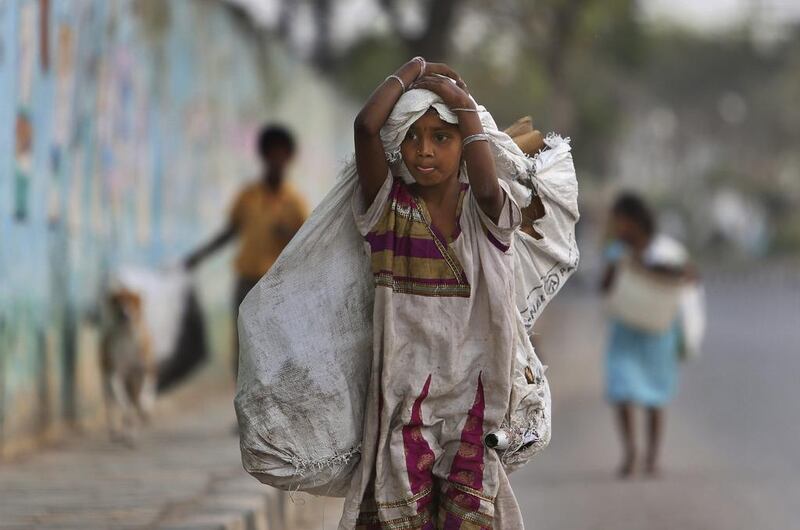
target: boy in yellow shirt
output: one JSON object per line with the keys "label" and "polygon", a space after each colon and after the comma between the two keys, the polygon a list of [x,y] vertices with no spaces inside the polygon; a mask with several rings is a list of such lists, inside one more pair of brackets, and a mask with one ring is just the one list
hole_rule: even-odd
{"label": "boy in yellow shirt", "polygon": [[[239,238],[239,248],[234,264],[237,277],[233,300],[234,331],[239,307],[248,292],[270,268],[281,252],[307,218],[307,207],[303,199],[285,179],[286,169],[291,162],[295,152],[295,142],[290,132],[281,126],[269,125],[262,128],[259,134],[257,148],[262,167],[260,179],[245,186],[234,200],[227,225],[217,236],[191,254],[185,261],[186,268],[190,270],[235,238]],[[234,374],[238,368],[238,341],[234,332]]]}

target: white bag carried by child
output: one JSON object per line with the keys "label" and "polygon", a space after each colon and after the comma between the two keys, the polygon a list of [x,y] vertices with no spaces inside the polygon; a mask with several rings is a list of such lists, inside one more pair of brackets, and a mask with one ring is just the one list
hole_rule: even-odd
{"label": "white bag carried by child", "polygon": [[627,325],[639,330],[654,334],[664,333],[672,327],[678,315],[681,299],[686,283],[682,278],[663,277],[649,271],[629,257],[623,257],[617,265],[613,285],[606,299],[606,307],[612,316]]}
{"label": "white bag carried by child", "polygon": [[657,266],[680,269],[687,267],[689,260],[689,254],[682,244],[668,236],[659,233],[643,255],[643,264],[639,264],[630,256],[623,256],[617,264],[614,282],[605,302],[606,308],[611,316],[625,324],[648,333],[657,334],[665,333],[677,323],[681,337],[680,354],[682,359],[691,359],[699,356],[706,325],[705,297],[703,286],[696,280],[681,276],[672,278],[648,271],[646,266]]}
{"label": "white bag carried by child", "polygon": [[[343,497],[358,459],[373,344],[372,322],[374,287],[369,261],[352,215],[351,199],[358,187],[355,165],[350,161],[331,192],[321,202],[269,271],[243,300],[239,315],[240,358],[235,405],[240,428],[240,444],[244,469],[263,482],[279,488]],[[520,233],[512,248],[517,257],[517,302],[520,313],[519,326],[527,355],[519,355],[514,385],[509,401],[508,426],[517,430],[544,417],[544,425],[538,425],[543,442],[533,447],[516,445],[503,459],[510,470],[523,464],[549,440],[550,397],[542,369],[535,375],[539,387],[545,386],[544,396],[532,396],[525,369],[538,362],[527,337],[539,313],[577,266],[578,256],[573,227],[578,220],[576,179],[568,142],[554,135],[547,139],[548,149],[533,158],[527,157],[507,135],[498,130],[489,113],[479,106],[482,121],[497,161],[498,176],[510,182],[515,200],[525,207],[534,191],[541,198],[546,214],[533,224],[544,237],[541,241]],[[390,119],[381,132],[388,159],[397,167],[396,149],[410,124]],[[438,97],[425,90],[411,90],[402,97],[391,116],[402,116],[402,104],[433,106],[441,113],[449,112]]]}

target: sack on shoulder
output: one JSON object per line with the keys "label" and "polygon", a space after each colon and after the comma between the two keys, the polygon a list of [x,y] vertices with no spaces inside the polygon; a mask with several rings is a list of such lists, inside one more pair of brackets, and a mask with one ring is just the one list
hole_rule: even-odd
{"label": "sack on shoulder", "polygon": [[637,329],[654,334],[660,334],[669,330],[674,324],[679,312],[681,297],[685,284],[684,280],[670,278],[650,272],[627,256],[619,261],[611,289],[606,299],[606,308],[611,315],[623,323]]}
{"label": "sack on shoulder", "polygon": [[[369,258],[353,217],[351,199],[358,192],[355,163],[348,163],[332,191],[324,198],[269,271],[248,294],[240,307],[238,326],[240,353],[235,405],[240,431],[240,446],[244,470],[262,482],[281,489],[305,491],[328,496],[345,496],[359,460],[364,416],[373,352],[373,315],[374,287]],[[545,139],[548,148],[533,158],[525,156],[509,137],[498,132],[490,114],[480,110],[498,166],[498,175],[520,192],[528,188],[516,181],[524,177],[540,197],[546,215],[535,221],[535,230],[544,237],[537,240],[521,232],[514,242],[515,282],[519,315],[519,335],[525,341],[517,356],[515,384],[509,403],[508,420],[509,426],[537,430],[537,443],[509,452],[503,462],[512,467],[522,466],[549,441],[550,418],[549,387],[527,337],[539,314],[577,267],[578,255],[573,229],[577,220],[577,184],[568,140],[552,135]],[[426,91],[408,91],[402,98],[416,100],[423,114],[437,98]],[[405,135],[403,127],[391,119],[388,131],[397,145]],[[385,142],[387,155],[396,147]]]}

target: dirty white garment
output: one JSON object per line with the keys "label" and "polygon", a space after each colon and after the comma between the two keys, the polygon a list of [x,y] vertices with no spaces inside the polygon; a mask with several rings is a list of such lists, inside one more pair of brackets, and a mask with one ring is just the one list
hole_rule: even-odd
{"label": "dirty white garment", "polygon": [[517,348],[525,352],[532,380],[524,385],[530,389],[526,397],[527,419],[535,422],[541,448],[549,437],[549,392],[543,370],[525,336],[519,341],[514,293],[514,262],[511,245],[521,221],[521,210],[510,196],[508,183],[500,181],[507,200],[496,224],[483,213],[467,184],[461,184],[457,234],[442,234],[432,223],[424,202],[404,183],[389,175],[371,206],[365,212],[359,194],[354,197],[356,222],[371,258],[376,287],[373,318],[374,346],[370,384],[367,393],[361,458],[346,499],[340,529],[461,528],[462,521],[476,523],[481,528],[492,528],[502,466],[499,453],[484,446],[482,437],[501,428],[507,414]]}
{"label": "dirty white garment", "polygon": [[[236,405],[240,426],[242,458],[245,469],[263,482],[285,489],[296,489],[331,495],[345,495],[362,474],[355,472],[360,459],[365,414],[375,413],[366,406],[371,373],[376,378],[380,371],[373,370],[373,314],[375,286],[368,256],[351,211],[351,199],[358,194],[354,162],[347,164],[337,184],[312,215],[269,272],[249,294],[240,308],[239,327],[241,350]],[[544,238],[538,241],[515,230],[507,253],[502,253],[503,267],[511,273],[503,289],[515,293],[516,311],[510,311],[507,304],[496,310],[507,319],[503,333],[514,338],[513,360],[505,359],[509,378],[501,391],[505,405],[500,422],[514,432],[536,429],[540,435],[537,443],[524,448],[513,444],[504,454],[488,457],[502,461],[508,473],[529,460],[549,439],[549,392],[527,335],[541,311],[577,265],[578,254],[574,239],[574,225],[577,220],[577,187],[568,142],[556,136],[547,138],[548,148],[533,159],[524,155],[508,136],[498,131],[490,115],[481,107],[480,117],[488,134],[499,177],[505,182],[511,208],[528,204],[532,191],[539,194],[547,214],[534,225]],[[395,181],[403,180],[403,165],[398,156],[399,145],[408,127],[432,105],[444,120],[455,122],[455,117],[432,92],[413,89],[402,96],[381,134]],[[463,209],[464,224],[475,223],[479,213]],[[500,408],[500,398],[492,394],[490,406],[494,412]],[[421,391],[420,383],[408,380],[408,387]],[[494,484],[501,484],[499,471],[492,479]],[[363,443],[376,444],[376,440],[364,439]],[[446,425],[452,433],[458,426]]]}
{"label": "dirty white garment", "polygon": [[522,515],[505,470],[501,468],[499,474],[499,482],[497,495],[495,499],[495,511],[494,528],[501,530],[524,530],[524,525]]}

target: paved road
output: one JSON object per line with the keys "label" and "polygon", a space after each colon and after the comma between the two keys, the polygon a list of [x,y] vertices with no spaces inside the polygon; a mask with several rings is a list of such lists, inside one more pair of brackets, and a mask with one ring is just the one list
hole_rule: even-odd
{"label": "paved road", "polygon": [[683,530],[800,529],[800,412],[797,380],[800,373],[800,275],[778,274],[729,274],[708,279],[709,326],[705,357],[683,368],[681,393],[669,411],[664,458],[665,475],[659,480],[617,481],[612,473],[620,457],[610,409],[602,400],[602,358],[605,335],[601,308],[590,296],[567,292],[548,312],[542,326],[542,352],[550,366],[549,375],[554,396],[554,435],[550,447],[535,461],[511,478],[529,528],[539,530],[663,530],[679,528]]}
{"label": "paved road", "polygon": [[[620,455],[610,409],[603,399],[603,347],[606,336],[602,308],[593,294],[574,289],[564,293],[546,312],[540,324],[540,351],[547,364],[554,400],[554,433],[551,445],[533,462],[510,477],[529,530],[779,530],[800,529],[800,391],[800,273],[774,271],[767,273],[733,273],[708,277],[709,327],[704,357],[682,368],[681,393],[669,410],[663,462],[663,478],[619,481],[613,476]],[[329,518],[324,530],[336,528]],[[335,501],[328,501],[328,512],[336,507]],[[323,528],[321,518],[313,528]]]}

